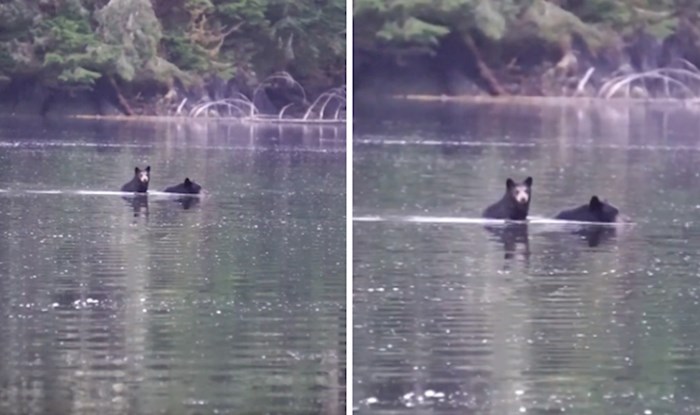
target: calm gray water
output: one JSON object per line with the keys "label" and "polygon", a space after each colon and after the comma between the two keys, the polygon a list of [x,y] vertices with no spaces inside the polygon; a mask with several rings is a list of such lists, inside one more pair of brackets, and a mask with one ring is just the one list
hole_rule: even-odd
{"label": "calm gray water", "polygon": [[[0,193],[0,365],[0,414],[342,414],[345,407],[345,129],[164,122],[136,123],[2,119],[0,126]],[[151,164],[151,190],[160,190],[190,177],[210,192],[198,203],[184,204],[160,194],[137,202],[100,191],[115,191],[133,176],[133,167]],[[27,193],[31,190],[60,190],[55,194]]]}
{"label": "calm gray water", "polygon": [[[582,107],[408,104],[372,111],[358,103],[354,142],[354,409],[363,414],[439,413],[444,414],[688,414],[700,412],[700,122],[699,113],[659,108]],[[519,181],[530,175],[535,179],[530,214],[544,218],[588,201],[593,193],[606,198],[636,223],[622,227],[585,229],[535,221],[527,225],[503,227],[468,222],[503,194],[507,176]]]}

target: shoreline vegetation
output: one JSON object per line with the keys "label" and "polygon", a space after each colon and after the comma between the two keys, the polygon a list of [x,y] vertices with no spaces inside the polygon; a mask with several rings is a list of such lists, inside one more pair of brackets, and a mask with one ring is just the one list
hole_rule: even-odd
{"label": "shoreline vegetation", "polygon": [[490,102],[524,101],[520,97],[598,99],[632,102],[679,101],[685,105],[697,103],[700,96],[700,9],[693,0],[457,0],[445,3],[436,3],[430,0],[356,0],[354,4],[354,91],[358,96],[379,95],[415,99],[419,96],[434,96],[436,100],[457,101],[479,97]]}
{"label": "shoreline vegetation", "polygon": [[256,122],[337,123],[345,119],[345,54],[345,0],[285,2],[270,0],[64,0],[39,1],[10,0],[0,3],[0,114],[112,117],[159,116],[222,118]]}

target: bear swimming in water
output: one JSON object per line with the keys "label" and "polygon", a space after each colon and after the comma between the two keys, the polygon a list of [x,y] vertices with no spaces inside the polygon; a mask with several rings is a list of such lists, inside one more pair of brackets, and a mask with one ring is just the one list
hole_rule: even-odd
{"label": "bear swimming in water", "polygon": [[190,194],[199,194],[202,188],[200,185],[192,181],[188,178],[185,178],[184,182],[180,184],[174,186],[168,187],[163,191],[167,193]]}
{"label": "bear swimming in water", "polygon": [[150,166],[147,166],[145,170],[140,170],[139,167],[135,167],[134,172],[134,176],[132,180],[122,186],[121,189],[122,192],[130,192],[143,193],[147,192],[149,184],[150,178]]}
{"label": "bear swimming in water", "polygon": [[567,220],[583,222],[608,223],[613,223],[618,221],[619,211],[617,208],[605,201],[601,201],[595,194],[588,203],[575,208],[563,211],[556,215],[555,219]]}
{"label": "bear swimming in water", "polygon": [[533,182],[532,177],[527,177],[524,182],[517,184],[509,177],[506,182],[506,191],[503,197],[497,202],[486,208],[482,216],[486,218],[496,219],[525,220],[528,214],[531,197],[531,189]]}

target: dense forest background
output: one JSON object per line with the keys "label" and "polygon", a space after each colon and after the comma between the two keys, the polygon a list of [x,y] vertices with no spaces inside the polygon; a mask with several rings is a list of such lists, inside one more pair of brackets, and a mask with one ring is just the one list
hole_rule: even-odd
{"label": "dense forest background", "polygon": [[[188,97],[190,102],[234,96],[240,92],[247,96],[271,74],[284,71],[306,89],[304,100],[325,90],[345,84],[346,30],[346,0],[0,0],[0,102],[6,111],[38,111],[43,114],[65,104],[81,104],[87,112],[152,113],[165,113]],[[277,83],[269,82],[267,104],[278,107],[295,98],[283,96],[291,89],[283,77],[277,77]]]}
{"label": "dense forest background", "polygon": [[[624,89],[625,93],[647,96],[659,91],[669,95],[698,91],[700,56],[700,1],[693,0],[354,0],[354,90],[362,92],[421,93],[455,95],[553,95],[594,94],[612,77],[619,77],[619,86],[636,86]],[[623,77],[645,72],[640,79],[646,83],[636,85]],[[624,90],[613,83],[605,92],[609,96]],[[668,67],[665,72],[648,72]],[[669,85],[679,90],[669,92]]]}

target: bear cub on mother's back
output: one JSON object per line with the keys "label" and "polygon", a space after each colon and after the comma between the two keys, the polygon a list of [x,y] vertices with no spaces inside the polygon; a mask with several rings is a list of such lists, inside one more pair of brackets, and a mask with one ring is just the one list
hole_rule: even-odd
{"label": "bear cub on mother's back", "polygon": [[190,194],[199,194],[202,188],[201,186],[188,178],[185,178],[184,182],[175,186],[168,187],[163,191],[167,193]]}
{"label": "bear cub on mother's back", "polygon": [[134,176],[131,181],[128,182],[121,187],[121,192],[132,192],[143,193],[147,192],[149,184],[150,178],[150,166],[147,166],[145,170],[140,170],[139,166],[134,168]]}
{"label": "bear cub on mother's back", "polygon": [[613,223],[618,220],[619,210],[615,207],[600,199],[595,195],[591,198],[589,203],[569,210],[565,210],[556,215],[555,219],[567,220],[583,222],[608,223]]}
{"label": "bear cub on mother's back", "polygon": [[533,182],[532,177],[527,177],[524,182],[516,184],[510,177],[506,182],[506,191],[503,197],[497,202],[486,208],[482,216],[486,218],[496,219],[525,220],[528,214],[531,197],[531,189]]}

